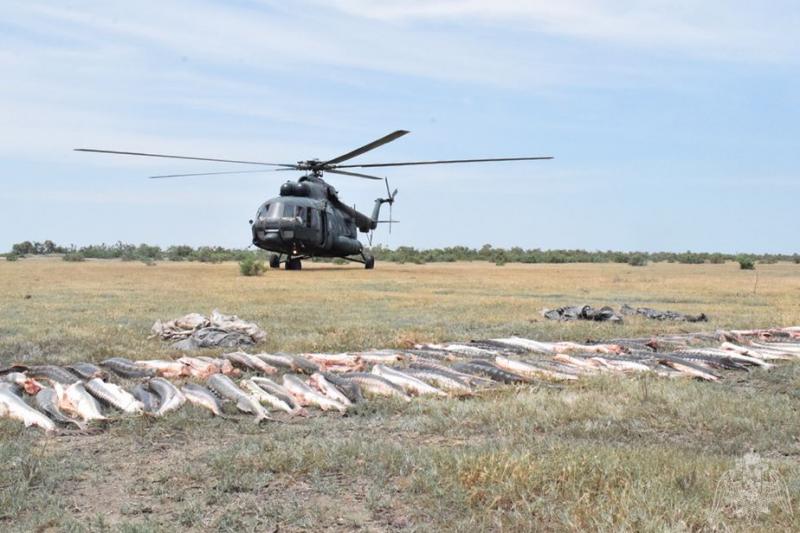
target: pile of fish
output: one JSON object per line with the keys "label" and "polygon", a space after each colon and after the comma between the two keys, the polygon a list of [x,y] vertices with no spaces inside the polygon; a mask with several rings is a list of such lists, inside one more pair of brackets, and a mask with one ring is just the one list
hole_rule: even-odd
{"label": "pile of fish", "polygon": [[256,345],[266,339],[266,332],[254,323],[245,321],[234,315],[225,315],[214,309],[208,317],[196,313],[192,313],[176,319],[164,322],[157,320],[151,328],[152,336],[167,341],[174,341],[172,347],[179,350],[192,351],[201,348],[217,347],[230,348]]}
{"label": "pile of fish", "polygon": [[779,361],[800,359],[800,327],[724,331],[583,343],[538,341],[515,336],[458,343],[416,345],[413,349],[374,350],[356,353],[254,354],[238,351],[215,357],[183,357],[173,360],[133,360],[115,357],[96,364],[85,362],[64,366],[45,365],[29,366],[16,365],[0,370],[0,415],[52,432],[79,432],[122,416],[165,416],[189,403],[207,410],[213,415],[229,419],[239,412],[258,422],[308,415],[310,409],[344,413],[353,405],[375,396],[391,397],[408,402],[415,397],[471,396],[482,389],[512,384],[552,387],[593,375],[650,373],[667,377],[687,377],[707,381],[719,381],[726,373],[770,369]]}

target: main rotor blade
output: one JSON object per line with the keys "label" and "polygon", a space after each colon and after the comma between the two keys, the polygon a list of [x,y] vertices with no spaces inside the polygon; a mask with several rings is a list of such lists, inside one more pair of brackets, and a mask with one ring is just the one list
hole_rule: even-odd
{"label": "main rotor blade", "polygon": [[321,163],[321,166],[331,165],[348,160],[362,154],[372,150],[382,145],[393,141],[409,133],[409,131],[403,130],[396,130],[396,131],[352,151],[337,157]]}
{"label": "main rotor blade", "polygon": [[381,180],[382,178],[370,175],[365,174],[346,171],[336,170],[325,169],[324,172],[328,173],[332,173],[351,176],[364,178],[374,180]]}
{"label": "main rotor blade", "polygon": [[287,170],[294,170],[296,169],[280,168],[278,169],[266,169],[260,170],[238,171],[209,172],[207,173],[196,173],[180,174],[164,175],[150,176],[149,179],[154,179],[169,178],[180,177],[203,176],[217,175],[232,174],[236,174],[259,173],[276,171]]}
{"label": "main rotor blade", "polygon": [[337,165],[333,168],[363,168],[386,167],[401,166],[424,165],[463,163],[488,162],[518,161],[535,160],[548,160],[554,158],[551,156],[542,156],[538,157],[526,157],[504,158],[473,159],[451,160],[416,161],[408,162],[382,163],[363,164]]}
{"label": "main rotor blade", "polygon": [[258,165],[286,167],[295,167],[295,164],[284,164],[261,162],[252,161],[232,160],[213,158],[174,155],[147,153],[120,151],[83,148],[76,148],[74,151],[123,155],[140,156],[166,158],[194,160],[205,161],[233,163]]}

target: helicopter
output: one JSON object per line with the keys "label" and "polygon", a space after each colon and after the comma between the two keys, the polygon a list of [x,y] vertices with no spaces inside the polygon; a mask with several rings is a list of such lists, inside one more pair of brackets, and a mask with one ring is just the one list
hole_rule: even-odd
{"label": "helicopter", "polygon": [[[342,155],[326,160],[313,159],[292,163],[276,163],[85,148],[76,148],[74,151],[122,155],[179,159],[275,167],[268,169],[149,176],[153,179],[230,174],[240,174],[270,171],[301,171],[306,173],[296,181],[288,181],[280,187],[279,196],[265,201],[259,207],[254,219],[249,221],[254,246],[272,252],[269,262],[271,268],[279,268],[282,263],[286,270],[301,270],[302,260],[317,257],[339,258],[363,264],[366,269],[374,269],[375,260],[358,239],[357,232],[368,233],[370,245],[373,231],[381,224],[393,224],[392,209],[398,190],[390,191],[388,179],[344,169],[510,161],[542,160],[553,159],[550,156],[416,161],[386,163],[340,164],[408,134],[408,130],[397,130],[391,133]],[[376,199],[371,215],[364,214],[344,203],[339,197],[337,190],[323,179],[324,173],[385,181],[387,197]],[[389,204],[389,220],[379,220],[382,204]]]}

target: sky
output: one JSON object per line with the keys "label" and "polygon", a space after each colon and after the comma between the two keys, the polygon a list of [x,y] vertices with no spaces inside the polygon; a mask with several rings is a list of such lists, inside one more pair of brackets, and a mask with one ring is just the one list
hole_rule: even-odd
{"label": "sky", "polygon": [[[50,239],[60,244],[127,243],[214,245],[244,248],[251,244],[248,220],[291,174],[286,172],[149,180],[149,175],[250,169],[243,165],[90,154],[71,150],[80,147],[280,162],[331,158],[400,128],[412,133],[351,162],[549,155],[550,161],[393,168],[381,172],[399,192],[391,235],[381,226],[373,242],[395,247],[493,246],[553,249],[791,253],[800,251],[800,6],[796,1],[692,0],[463,0],[147,1],[2,1],[0,13],[0,251],[19,241]],[[383,184],[346,176],[329,176],[344,200],[369,213],[375,197],[385,194]]]}

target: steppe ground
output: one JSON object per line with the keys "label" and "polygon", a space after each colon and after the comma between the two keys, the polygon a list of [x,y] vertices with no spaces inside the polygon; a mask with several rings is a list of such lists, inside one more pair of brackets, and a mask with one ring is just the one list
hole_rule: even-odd
{"label": "steppe ground", "polygon": [[[13,530],[368,530],[632,530],[800,530],[800,364],[785,364],[772,371],[729,375],[717,384],[651,378],[596,378],[560,389],[510,388],[464,400],[369,401],[346,415],[321,415],[262,425],[213,419],[191,406],[163,419],[139,418],[117,420],[96,436],[49,437],[10,421],[0,420],[0,530]],[[373,272],[350,266],[307,264],[302,272],[270,271],[257,279],[239,276],[237,264],[84,262],[29,258],[0,264],[0,364],[98,361],[113,355],[142,359],[177,356],[148,334],[153,321],[216,308],[257,322],[269,332],[265,351],[333,351],[406,346],[413,342],[473,339],[515,334],[542,340],[587,340],[671,332],[800,324],[800,264],[758,265],[756,271],[740,271],[737,265],[521,265],[465,264],[400,265],[379,263]],[[664,323],[635,318],[622,325],[548,322],[540,317],[541,308],[577,303],[649,306],[711,315],[708,324]]]}

